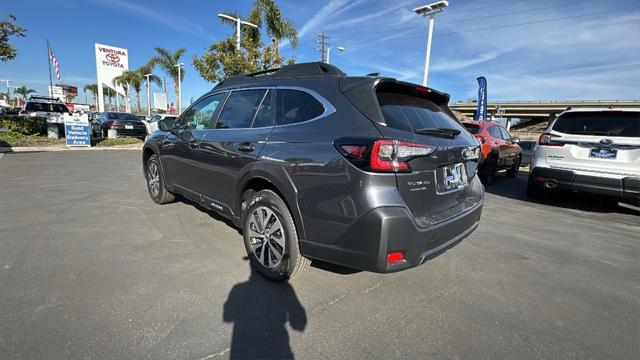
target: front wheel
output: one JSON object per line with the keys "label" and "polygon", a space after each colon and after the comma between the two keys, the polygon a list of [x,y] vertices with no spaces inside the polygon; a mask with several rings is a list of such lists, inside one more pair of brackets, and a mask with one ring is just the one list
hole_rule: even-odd
{"label": "front wheel", "polygon": [[283,200],[274,192],[270,190],[262,190],[252,195],[243,220],[243,236],[246,250],[253,267],[264,276],[270,280],[280,282],[294,279],[310,266],[310,260],[302,256],[299,250],[297,233],[292,216]]}
{"label": "front wheel", "polygon": [[145,173],[147,181],[148,192],[152,200],[158,204],[164,204],[172,202],[175,200],[175,196],[165,188],[165,186],[160,167],[157,155],[151,155],[146,164],[146,169]]}

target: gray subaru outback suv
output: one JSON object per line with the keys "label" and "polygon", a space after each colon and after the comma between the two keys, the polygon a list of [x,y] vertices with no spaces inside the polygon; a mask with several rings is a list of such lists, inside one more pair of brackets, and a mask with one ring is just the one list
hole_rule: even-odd
{"label": "gray subaru outback suv", "polygon": [[267,278],[277,281],[292,279],[309,266],[311,258],[356,269],[385,273],[399,271],[420,265],[434,255],[458,243],[479,225],[484,191],[476,173],[479,159],[478,143],[455,119],[448,106],[449,96],[433,89],[379,76],[348,76],[334,66],[320,63],[291,65],[265,72],[228,78],[195,102],[175,120],[167,119],[159,123],[160,130],[148,136],[143,149],[143,167],[151,199],[160,204],[172,201],[177,193],[227,218],[242,230],[245,246],[252,265]]}

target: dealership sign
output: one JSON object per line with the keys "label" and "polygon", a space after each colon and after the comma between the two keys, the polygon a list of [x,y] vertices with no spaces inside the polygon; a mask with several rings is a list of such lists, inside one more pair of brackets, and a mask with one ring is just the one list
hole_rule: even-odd
{"label": "dealership sign", "polygon": [[81,146],[90,147],[91,145],[91,128],[88,119],[88,115],[85,114],[80,116],[72,116],[65,113],[64,119],[66,143],[67,147],[83,147]]}
{"label": "dealership sign", "polygon": [[[124,89],[120,86],[114,86],[113,79],[118,76],[123,72],[128,69],[128,50],[126,49],[95,43],[95,49],[98,91],[98,111],[102,112],[105,111],[103,89],[103,85],[115,90],[120,95],[125,96]],[[129,104],[130,103],[126,102],[128,108]]]}

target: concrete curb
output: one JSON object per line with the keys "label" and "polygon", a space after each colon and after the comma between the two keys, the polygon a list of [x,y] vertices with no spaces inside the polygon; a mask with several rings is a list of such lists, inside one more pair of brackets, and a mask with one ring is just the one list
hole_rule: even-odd
{"label": "concrete curb", "polygon": [[142,144],[135,144],[133,145],[118,145],[99,147],[101,146],[89,147],[84,147],[68,148],[64,146],[49,146],[37,147],[39,146],[31,147],[0,147],[0,153],[19,152],[46,152],[69,151],[91,151],[114,150],[142,150]]}

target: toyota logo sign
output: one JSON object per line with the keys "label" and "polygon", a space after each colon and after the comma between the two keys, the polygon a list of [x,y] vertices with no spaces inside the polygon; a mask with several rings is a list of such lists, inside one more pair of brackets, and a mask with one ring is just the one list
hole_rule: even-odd
{"label": "toyota logo sign", "polygon": [[118,55],[111,53],[107,54],[105,55],[107,56],[105,56],[107,60],[114,63],[118,63],[120,61],[120,57]]}

